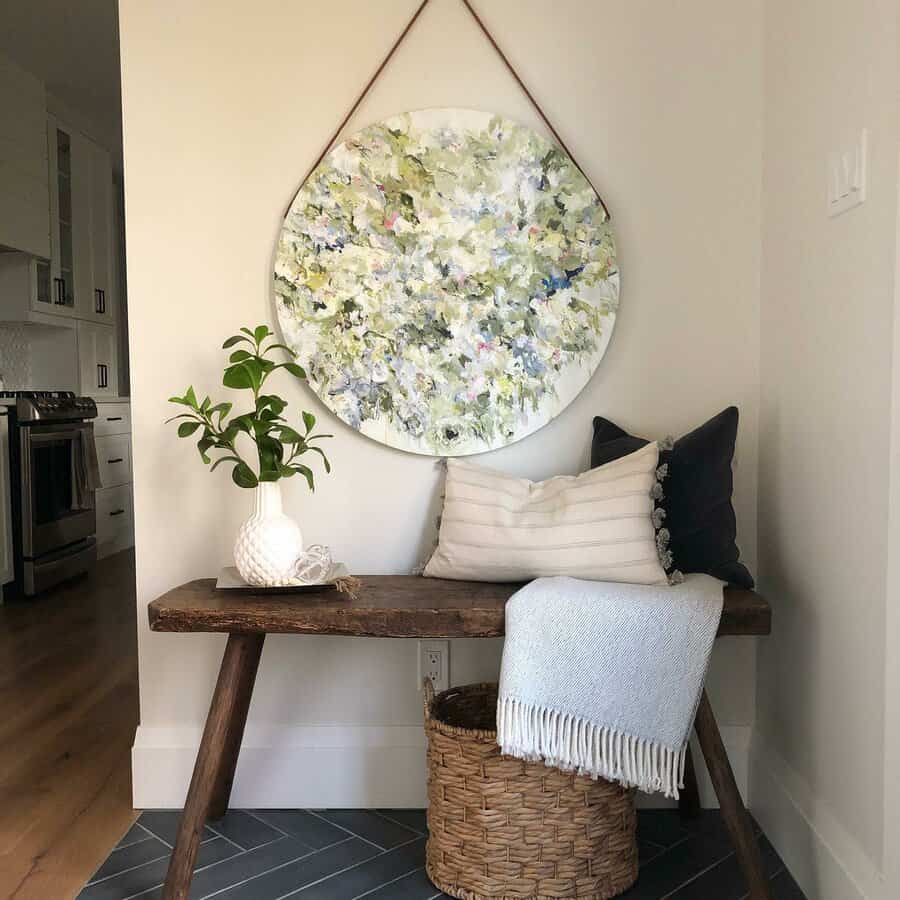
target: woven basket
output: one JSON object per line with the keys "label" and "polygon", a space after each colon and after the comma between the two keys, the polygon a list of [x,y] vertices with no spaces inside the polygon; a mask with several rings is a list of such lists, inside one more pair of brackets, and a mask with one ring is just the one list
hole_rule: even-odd
{"label": "woven basket", "polygon": [[602,779],[596,780],[502,755],[496,741],[497,684],[477,684],[451,689],[435,696],[429,680],[425,683],[425,727],[428,740],[428,837],[425,869],[434,885],[451,896],[468,900],[555,900],[562,898],[605,900],[626,891],[638,877],[634,792]]}

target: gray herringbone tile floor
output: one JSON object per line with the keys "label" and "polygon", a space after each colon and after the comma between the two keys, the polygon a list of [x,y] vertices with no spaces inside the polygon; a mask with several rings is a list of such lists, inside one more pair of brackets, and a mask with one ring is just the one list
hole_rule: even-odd
{"label": "gray herringbone tile floor", "polygon": [[[279,900],[290,896],[306,900],[424,900],[446,896],[432,886],[424,873],[425,815],[422,810],[234,810],[207,826],[199,854],[190,897],[223,900]],[[747,894],[718,811],[710,811],[685,824],[674,810],[643,810],[639,812],[640,877],[636,885],[623,896],[623,900],[739,900]],[[159,898],[178,821],[179,811],[144,811],[79,896],[79,900],[155,900]],[[805,900],[770,843],[760,834],[764,863],[772,879],[773,900]]]}

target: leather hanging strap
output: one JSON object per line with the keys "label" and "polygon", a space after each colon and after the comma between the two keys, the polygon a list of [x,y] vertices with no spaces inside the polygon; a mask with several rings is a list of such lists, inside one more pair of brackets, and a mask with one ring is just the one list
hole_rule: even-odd
{"label": "leather hanging strap", "polygon": [[482,20],[476,12],[468,0],[461,0],[487,39],[500,57],[507,69],[533,106],[561,149],[565,152],[594,191],[608,219],[611,218],[608,208],[589,177],[568,147],[537,101],[527,87]]}
{"label": "leather hanging strap", "polygon": [[[565,152],[594,191],[607,217],[610,218],[609,210],[586,173],[574,156],[517,72],[469,1],[461,0],[480,29],[499,56],[507,69],[535,109],[561,149]],[[305,182],[326,156],[392,57],[428,4],[431,0],[423,0],[381,62],[325,145],[303,180]]]}

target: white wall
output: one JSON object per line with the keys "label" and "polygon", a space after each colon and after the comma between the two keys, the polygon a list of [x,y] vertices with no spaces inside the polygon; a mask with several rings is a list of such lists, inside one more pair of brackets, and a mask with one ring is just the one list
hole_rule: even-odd
{"label": "white wall", "polygon": [[[811,898],[881,897],[884,803],[885,604],[889,546],[887,540],[897,186],[897,5],[891,0],[771,0],[766,5],[759,511],[760,585],[774,605],[774,633],[759,646],[758,718],[751,795],[757,817]],[[862,127],[869,128],[869,196],[865,204],[836,218],[826,217],[827,159],[831,150],[850,146]]]}
{"label": "white wall", "polygon": [[[159,2],[122,1],[120,10],[123,86],[142,724],[134,754],[137,805],[180,804],[223,644],[219,637],[150,635],[145,624],[145,605],[164,590],[192,578],[211,575],[229,561],[233,538],[251,499],[233,486],[224,467],[212,475],[201,470],[194,450],[164,425],[167,397],[189,384],[219,396],[220,341],[240,325],[273,320],[269,273],[282,214],[323,143],[411,14],[413,2]],[[646,435],[680,434],[733,402],[742,410],[735,485],[741,548],[751,568],[755,565],[761,118],[761,2],[698,0],[680,3],[481,0],[485,19],[602,193],[617,225],[623,273],[622,309],[607,356],[586,390],[557,421],[521,443],[481,458],[485,464],[533,477],[579,471],[587,466],[591,416],[601,412]],[[415,642],[276,636],[267,643],[262,665],[234,799],[238,803],[421,802],[421,698],[415,687]],[[419,561],[431,537],[440,477],[435,463],[374,444],[334,421],[333,472],[310,497],[296,480],[287,485],[286,504],[312,540],[326,542],[357,572],[405,572]],[[539,127],[536,115],[456,0],[434,0],[352,123],[357,127],[399,110],[454,104],[494,110]],[[716,650],[709,688],[742,768],[755,700],[754,642],[726,639]],[[457,684],[497,674],[498,642],[455,642],[450,675]],[[332,421],[309,391],[283,383],[286,398]],[[302,760],[326,767],[305,780]]]}

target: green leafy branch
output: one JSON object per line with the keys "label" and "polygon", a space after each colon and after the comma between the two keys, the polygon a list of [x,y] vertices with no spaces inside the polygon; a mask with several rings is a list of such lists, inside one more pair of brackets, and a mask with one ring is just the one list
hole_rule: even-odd
{"label": "green leafy branch", "polygon": [[[232,351],[223,378],[223,385],[232,389],[252,391],[253,409],[227,418],[234,405],[229,402],[213,403],[208,396],[200,403],[191,385],[182,397],[171,397],[170,402],[187,407],[189,411],[174,416],[166,422],[180,420],[177,431],[179,438],[189,438],[200,432],[197,447],[203,462],[214,470],[223,463],[233,462],[232,478],[239,487],[251,488],[262,482],[270,482],[300,474],[304,476],[311,490],[315,490],[314,473],[310,467],[297,460],[309,451],[321,456],[326,473],[332,470],[325,452],[315,442],[333,435],[312,433],[317,420],[312,413],[302,411],[302,432],[292,427],[282,415],[288,405],[280,396],[262,391],[266,381],[279,368],[301,381],[307,379],[304,369],[294,361],[295,355],[286,345],[275,342],[262,346],[274,334],[265,324],[252,329],[243,327],[223,343],[223,349],[239,348]],[[238,449],[237,440],[243,434],[256,444],[257,465],[255,470]],[[267,357],[275,350],[287,351],[292,361],[278,363]],[[210,451],[221,451],[214,461]]]}

